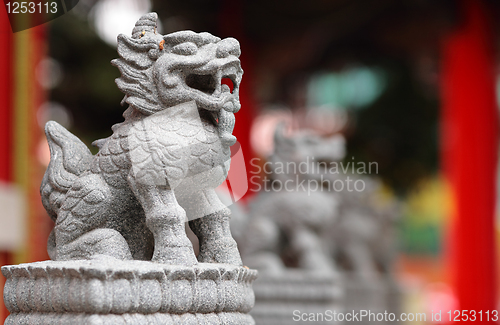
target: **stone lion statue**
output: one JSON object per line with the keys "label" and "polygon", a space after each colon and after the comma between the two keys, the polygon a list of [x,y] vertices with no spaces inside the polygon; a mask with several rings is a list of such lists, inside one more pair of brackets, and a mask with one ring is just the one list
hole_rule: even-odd
{"label": "stone lion statue", "polygon": [[[122,34],[118,36],[118,59],[111,61],[122,73],[115,83],[125,95],[121,105],[129,104],[123,115],[125,121],[112,127],[113,135],[95,142],[100,151],[94,156],[80,140],[56,122],[48,122],[45,129],[51,153],[51,160],[42,182],[41,191],[43,205],[55,223],[48,245],[49,256],[54,260],[93,259],[101,256],[128,259],[151,260],[171,264],[193,265],[197,263],[192,246],[185,233],[185,222],[189,220],[189,225],[200,241],[200,252],[198,258],[199,262],[241,264],[241,259],[229,228],[230,210],[222,204],[214,191],[226,178],[230,163],[230,147],[237,139],[231,134],[234,126],[234,115],[240,108],[238,92],[243,72],[239,61],[240,49],[238,41],[233,38],[221,39],[210,34],[183,31],[161,36],[156,29],[157,13],[149,13],[138,19],[131,37]],[[220,82],[225,77],[233,82],[233,90]]]}
{"label": "stone lion statue", "polygon": [[267,184],[263,184],[259,193],[249,205],[249,214],[242,246],[242,254],[246,265],[261,271],[280,273],[289,267],[320,272],[333,273],[337,268],[330,255],[329,246],[324,242],[328,235],[323,233],[325,229],[331,229],[331,225],[337,220],[340,202],[326,190],[322,189],[321,179],[327,172],[316,166],[320,162],[337,160],[344,155],[344,138],[338,134],[325,139],[311,132],[304,131],[289,137],[285,136],[285,124],[278,124],[274,136],[274,151],[268,160],[268,166],[266,174]]}
{"label": "stone lion statue", "polygon": [[[310,270],[330,272],[337,270],[352,273],[357,280],[370,282],[379,279],[383,275],[391,275],[394,259],[397,255],[396,236],[396,223],[400,214],[397,202],[391,199],[382,200],[380,193],[382,186],[381,182],[367,175],[350,174],[342,169],[331,169],[336,164],[340,164],[346,153],[344,136],[338,135],[323,137],[305,130],[290,136],[285,136],[285,128],[282,123],[276,129],[274,139],[274,153],[269,157],[266,169],[268,174],[267,184],[263,184],[260,192],[250,204],[249,213],[245,226],[245,234],[241,242],[243,259],[246,265],[263,271],[280,272],[289,267]],[[363,190],[358,192],[345,186],[347,176],[364,184]],[[336,180],[343,183],[342,189],[335,187]]]}

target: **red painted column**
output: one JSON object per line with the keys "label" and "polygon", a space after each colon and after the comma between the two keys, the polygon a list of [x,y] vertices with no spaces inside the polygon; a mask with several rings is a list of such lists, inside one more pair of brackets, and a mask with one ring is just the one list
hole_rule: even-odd
{"label": "red painted column", "polygon": [[[240,88],[239,94],[241,106],[241,110],[236,115],[236,121],[235,128],[233,133],[236,137],[241,146],[246,166],[246,176],[247,182],[250,178],[250,160],[256,156],[251,147],[250,138],[251,126],[256,115],[257,107],[253,93],[253,71],[254,67],[253,56],[253,48],[251,43],[245,35],[244,26],[244,1],[240,0],[224,0],[221,6],[222,10],[219,14],[219,23],[218,25],[220,37],[234,37],[240,42],[241,52],[240,60],[244,71],[243,79]],[[249,190],[243,198],[248,199],[254,191]],[[248,182],[249,189],[252,189],[252,183]]]}
{"label": "red painted column", "polygon": [[[13,43],[12,34],[6,11],[4,6],[0,4],[0,99],[0,181],[4,182],[8,182],[12,181],[12,120],[13,118],[12,113],[13,97],[12,99],[13,69],[12,61]],[[3,290],[5,282],[5,278],[0,275],[0,322],[2,325],[8,315],[8,312],[3,302]],[[11,252],[5,251],[0,251],[0,267],[12,263],[12,256]]]}
{"label": "red painted column", "polygon": [[455,203],[455,210],[452,240],[452,268],[460,310],[474,310],[479,322],[479,311],[483,311],[483,321],[487,320],[485,311],[496,310],[495,228],[494,221],[496,194],[496,177],[498,142],[498,110],[495,97],[495,65],[491,30],[488,24],[488,13],[485,7],[485,2],[478,0],[465,0],[461,2],[463,20],[455,32],[446,39],[442,54],[442,139],[443,167],[452,187]]}
{"label": "red painted column", "polygon": [[[46,38],[45,29],[43,25],[13,34],[11,30],[6,11],[4,6],[0,4],[0,181],[14,184],[23,191],[27,206],[26,225],[27,241],[24,247],[16,248],[16,251],[0,251],[0,266],[21,261],[35,261],[47,259],[46,244],[51,221],[44,211],[40,201],[39,188],[44,171],[36,159],[37,147],[42,134],[36,120],[36,113],[38,108],[45,100],[45,93],[36,77],[37,66],[46,54]],[[8,314],[3,302],[4,277],[0,275],[0,325],[3,323]],[[33,14],[29,19],[38,18]]]}
{"label": "red painted column", "polygon": [[5,182],[12,181],[12,162],[11,158],[12,144],[12,108],[13,100],[12,96],[13,72],[13,66],[12,62],[13,58],[13,36],[5,8],[3,5],[0,5],[0,90],[0,180]]}

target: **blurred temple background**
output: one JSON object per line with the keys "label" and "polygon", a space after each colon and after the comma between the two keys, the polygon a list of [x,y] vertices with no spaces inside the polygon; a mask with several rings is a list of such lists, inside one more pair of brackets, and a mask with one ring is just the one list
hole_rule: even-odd
{"label": "blurred temple background", "polygon": [[[498,309],[499,214],[497,203],[498,102],[500,98],[500,3],[493,0],[406,0],[332,0],[288,1],[198,0],[81,0],[70,12],[48,23],[12,34],[3,5],[0,12],[0,265],[47,260],[46,241],[53,224],[41,205],[38,188],[49,160],[48,146],[43,135],[43,125],[49,120],[56,120],[88,144],[111,134],[110,126],[122,120],[121,94],[113,81],[120,73],[109,62],[116,57],[116,36],[120,33],[130,34],[136,20],[145,12],[156,11],[161,19],[159,31],[163,34],[181,30],[207,31],[219,37],[236,37],[241,43],[244,75],[240,96],[242,108],[237,115],[235,132],[245,157],[248,180],[255,172],[252,157],[264,162],[271,152],[274,129],[280,121],[286,121],[289,135],[308,128],[323,136],[342,134],[346,140],[345,162],[376,162],[378,168],[368,176],[381,180],[383,195],[402,201],[402,215],[397,226],[399,256],[394,267],[403,292],[403,311],[429,313],[438,310],[491,310]],[[243,202],[250,200],[258,186],[251,183]],[[6,317],[7,310],[1,308],[0,322]]]}

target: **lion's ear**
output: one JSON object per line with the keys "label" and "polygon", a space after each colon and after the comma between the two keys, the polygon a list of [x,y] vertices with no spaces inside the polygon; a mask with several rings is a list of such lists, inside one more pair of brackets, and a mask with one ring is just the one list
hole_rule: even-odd
{"label": "lion's ear", "polygon": [[117,51],[121,58],[134,65],[142,69],[150,67],[154,62],[156,58],[154,55],[150,55],[150,52],[158,49],[158,45],[152,40],[136,39],[129,37],[123,34],[119,34],[117,38]]}

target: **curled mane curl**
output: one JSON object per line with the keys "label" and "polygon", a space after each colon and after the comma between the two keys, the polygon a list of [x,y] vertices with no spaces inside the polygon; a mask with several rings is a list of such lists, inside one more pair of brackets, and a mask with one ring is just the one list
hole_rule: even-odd
{"label": "curled mane curl", "polygon": [[129,37],[123,34],[119,34],[117,49],[120,58],[112,60],[111,63],[119,69],[121,73],[121,77],[115,79],[117,86],[125,95],[122,104],[126,103],[139,110],[145,112],[154,112],[156,108],[159,104],[157,100],[157,91],[152,76],[152,69],[155,62],[159,57],[161,53],[158,45],[164,36],[156,33],[156,23],[157,15],[153,13],[141,17],[133,30],[139,29],[143,30],[142,33],[133,33],[133,37]]}

